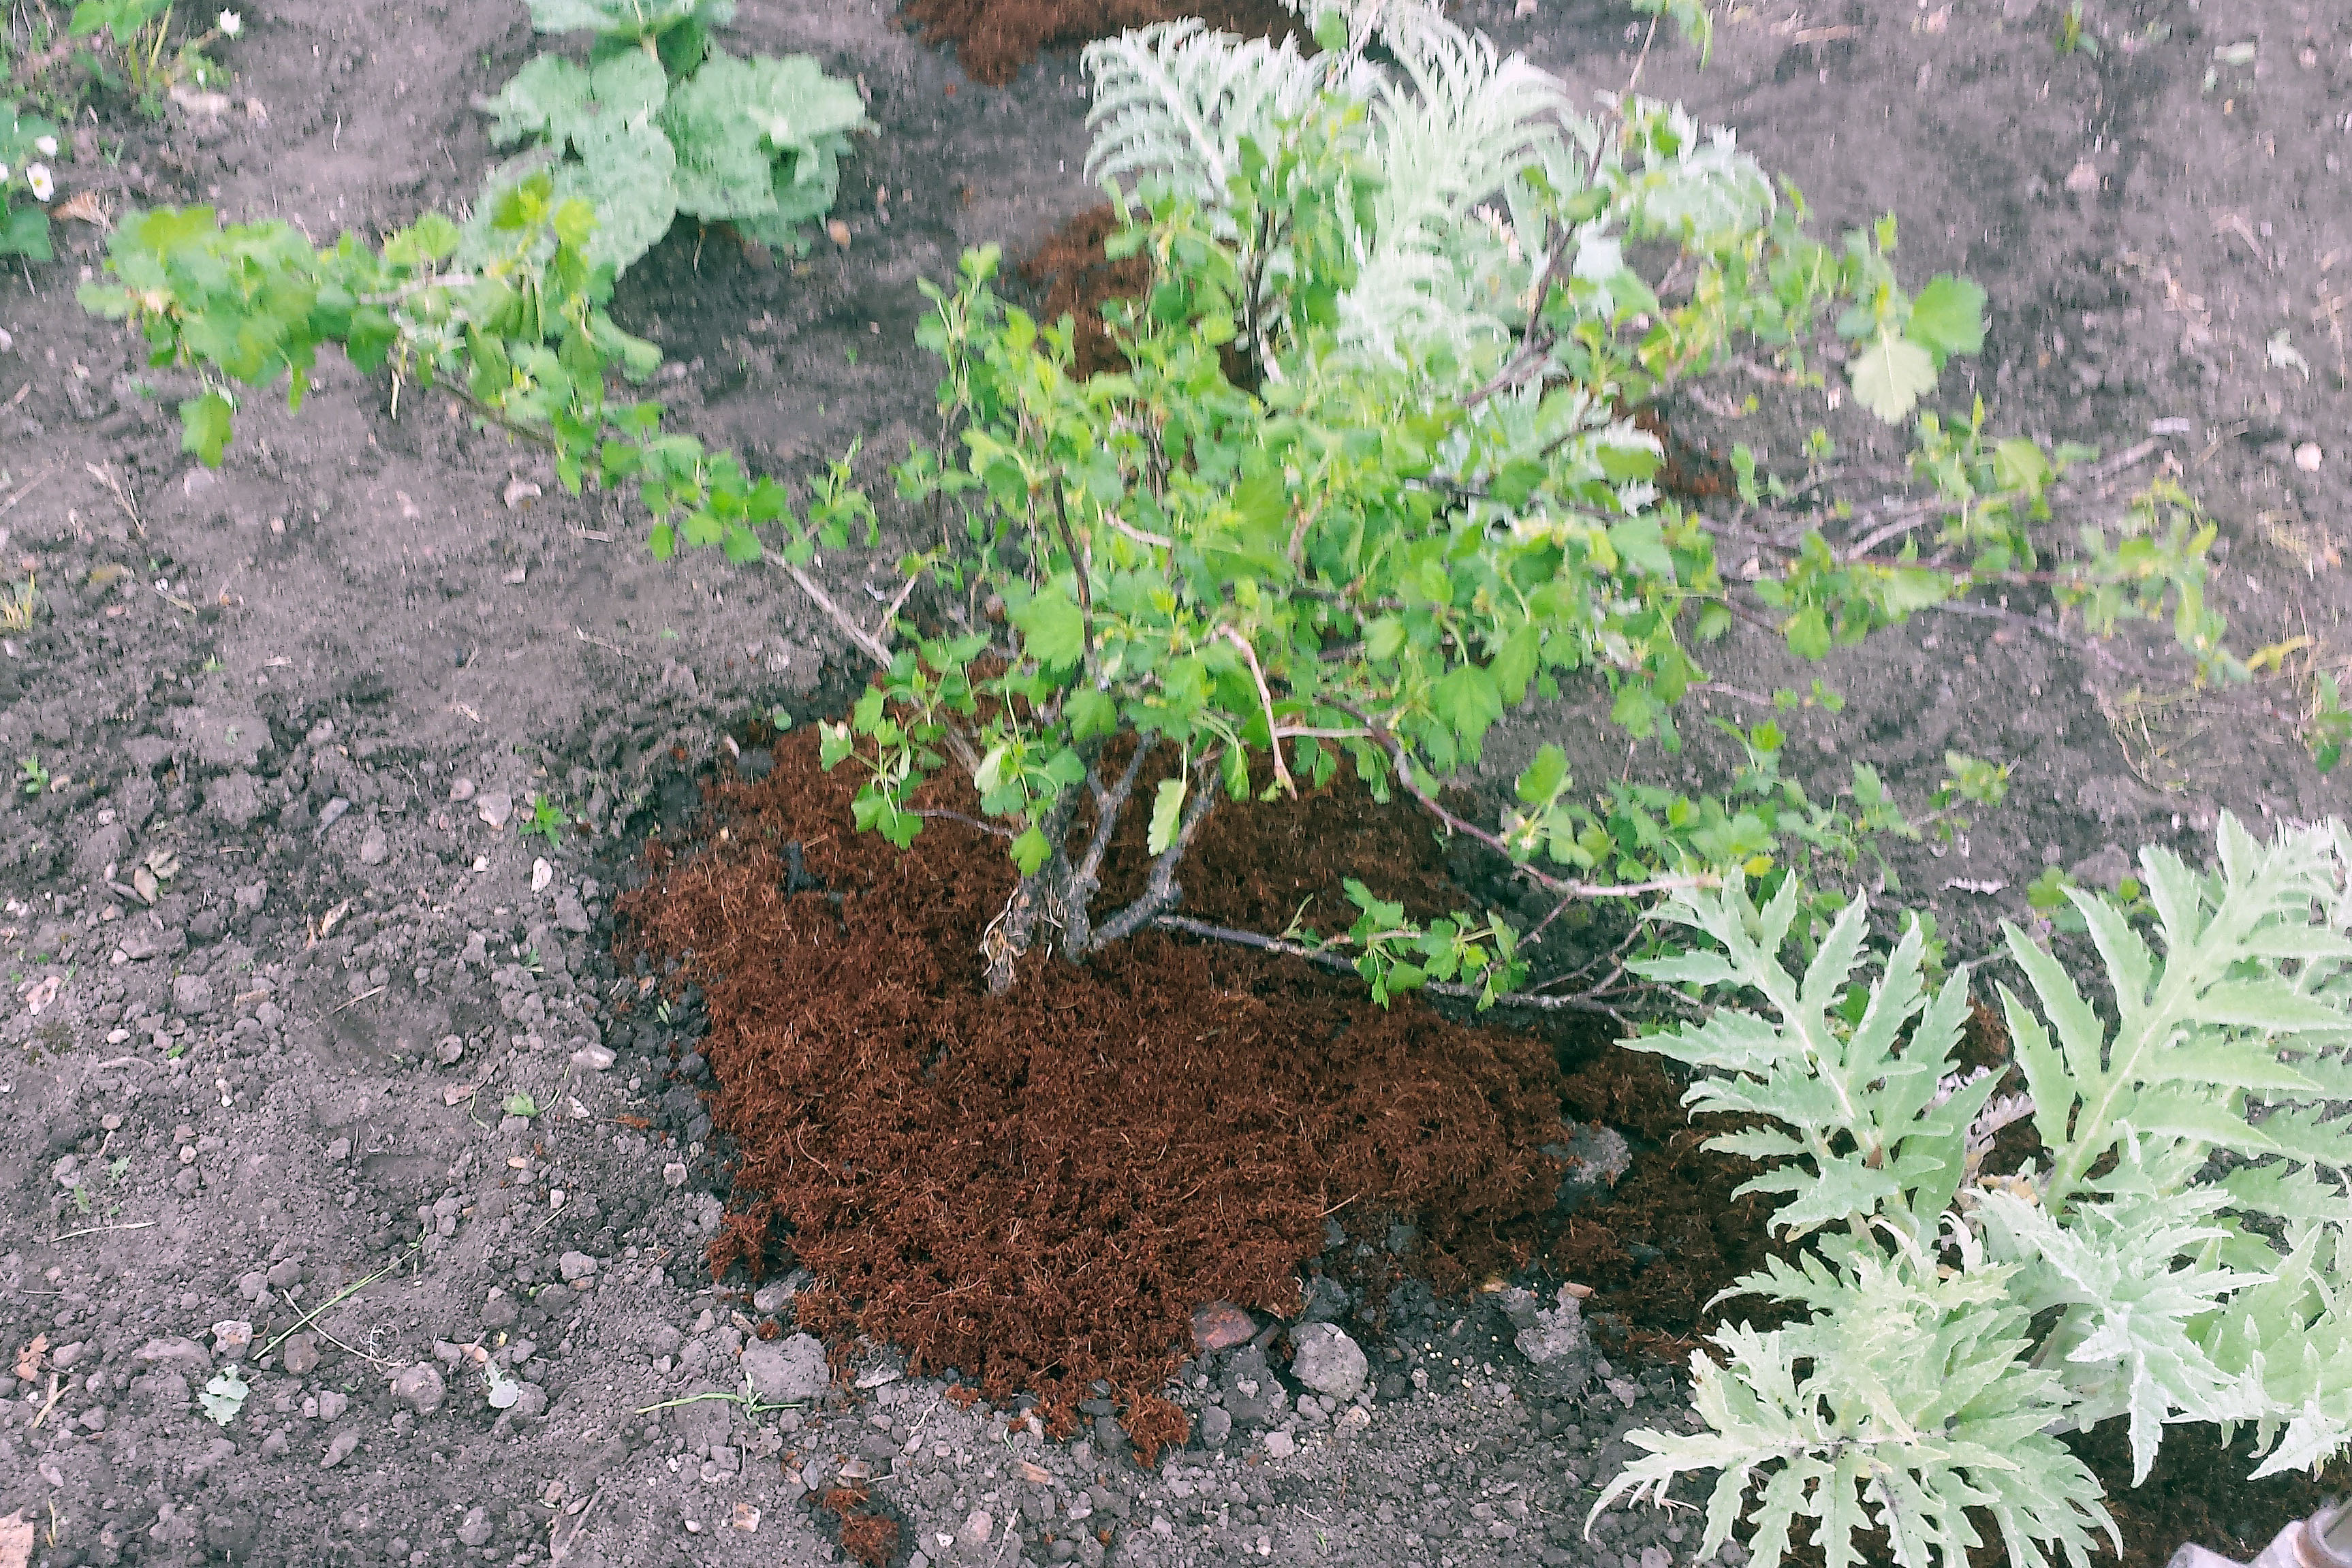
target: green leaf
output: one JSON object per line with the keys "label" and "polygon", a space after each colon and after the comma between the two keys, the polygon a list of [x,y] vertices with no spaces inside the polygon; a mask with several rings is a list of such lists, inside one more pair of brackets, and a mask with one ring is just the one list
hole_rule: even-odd
{"label": "green leaf", "polygon": [[584,202],[593,210],[595,224],[585,247],[591,266],[610,266],[616,273],[625,269],[664,237],[679,210],[675,180],[677,159],[667,138],[651,123],[599,121],[582,130],[577,142],[583,161],[562,164],[557,172],[554,189],[560,200]]}
{"label": "green leaf", "polygon": [[183,427],[182,450],[194,454],[208,468],[219,468],[226,447],[232,437],[233,409],[226,395],[215,390],[179,404]]}
{"label": "green leaf", "polygon": [[1832,647],[1832,637],[1826,617],[1822,608],[1810,606],[1790,618],[1784,628],[1784,635],[1790,649],[1800,657],[1811,660],[1819,660],[1826,657]]}
{"label": "green leaf", "polygon": [[1067,668],[1076,666],[1085,655],[1084,620],[1069,577],[1064,576],[1030,599],[1026,604],[1010,612],[1010,619],[1023,632],[1025,653],[1048,668]]}
{"label": "green leaf", "polygon": [[772,154],[764,142],[763,130],[746,107],[760,89],[762,73],[755,63],[715,51],[691,78],[674,88],[658,119],[676,152],[676,199],[678,211],[710,221],[749,217],[775,211]]}
{"label": "green leaf", "polygon": [[37,205],[6,207],[5,220],[0,222],[0,255],[16,255],[36,261],[48,261],[54,258],[49,217],[47,211]]}
{"label": "green leaf", "polygon": [[1518,777],[1514,787],[1517,797],[1524,805],[1539,805],[1552,799],[1568,782],[1569,769],[1563,751],[1556,744],[1547,743],[1538,750],[1536,757]]}
{"label": "green leaf", "polygon": [[1673,557],[1664,542],[1661,523],[1654,518],[1643,517],[1611,525],[1607,531],[1609,541],[1620,559],[1643,575],[1672,581],[1675,574]]}
{"label": "green leaf", "polygon": [[1113,733],[1118,727],[1118,714],[1117,702],[1106,693],[1089,687],[1072,693],[1066,704],[1065,712],[1070,723],[1072,740],[1084,741]]}
{"label": "green leaf", "polygon": [[1174,845],[1180,829],[1187,788],[1187,780],[1181,775],[1162,781],[1157,787],[1148,832],[1147,846],[1149,852],[1155,856],[1163,854]]}
{"label": "green leaf", "polygon": [[1882,335],[1874,344],[1854,356],[1849,366],[1853,391],[1861,404],[1889,424],[1899,423],[1937,384],[1937,366],[1928,350],[1906,340]]}
{"label": "green leaf", "polygon": [[1040,828],[1032,824],[1011,846],[1011,855],[1017,868],[1024,876],[1034,876],[1043,867],[1051,855],[1051,843]]}
{"label": "green leaf", "polygon": [[1982,350],[1985,333],[1984,307],[1987,296],[1983,289],[1967,278],[1944,273],[1935,278],[1915,297],[1905,336],[1927,351],[1937,370],[1950,355],[1974,356]]}

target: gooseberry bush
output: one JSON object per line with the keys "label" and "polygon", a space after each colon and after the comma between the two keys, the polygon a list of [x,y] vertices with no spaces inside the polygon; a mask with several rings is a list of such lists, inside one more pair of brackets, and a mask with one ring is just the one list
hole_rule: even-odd
{"label": "gooseberry bush", "polygon": [[[1649,978],[1717,1005],[1705,1019],[1627,1042],[1694,1069],[1687,1106],[1750,1120],[1706,1145],[1763,1165],[1739,1191],[1784,1195],[1771,1228],[1807,1245],[1730,1288],[1799,1314],[1787,1327],[1725,1327],[1691,1363],[1699,1431],[1629,1433],[1638,1458],[1603,1490],[1593,1513],[1627,1496],[1658,1499],[1685,1472],[1716,1471],[1700,1552],[1708,1556],[1744,1521],[1759,1568],[1781,1563],[1800,1528],[1830,1568],[1872,1561],[1958,1568],[1991,1529],[2013,1564],[2085,1563],[2100,1533],[2122,1549],[2095,1478],[2057,1434],[2126,1422],[2136,1486],[2147,1478],[2168,1426],[2191,1421],[2252,1427],[2263,1475],[2326,1465],[2352,1440],[2352,1209],[2343,1182],[2351,1163],[2352,836],[2339,824],[2285,830],[2266,845],[2224,816],[2214,867],[2200,872],[2164,849],[2143,849],[2135,903],[2073,888],[2064,896],[2098,956],[2104,994],[2085,996],[2053,953],[2014,927],[2005,943],[2030,994],[1999,987],[2014,1066],[1963,1069],[1956,1058],[1970,1001],[1967,969],[1928,989],[1919,933],[1867,955],[1865,902],[1847,902],[1807,964],[1786,964],[1801,900],[1795,878],[1760,904],[1734,873],[1718,889],[1675,890],[1661,913],[1692,936],[1693,951],[1637,964]],[[1995,1137],[2022,1122],[2039,1142],[2021,1167],[1993,1172]]]}
{"label": "gooseberry bush", "polygon": [[[2082,455],[1922,416],[1916,470],[1927,493],[1882,509],[1793,512],[1757,501],[1737,536],[1659,489],[1662,446],[1634,416],[1727,370],[1815,388],[1842,360],[1842,392],[1890,423],[1911,417],[1948,362],[1981,348],[1983,293],[1957,276],[1901,287],[1892,219],[1832,245],[1809,237],[1801,199],[1678,108],[1621,94],[1583,113],[1558,80],[1416,1],[1309,6],[1318,49],[1236,38],[1181,20],[1093,45],[1090,164],[1128,216],[1111,248],[1151,264],[1147,295],[1110,315],[1124,369],[1076,377],[1070,324],[1038,321],[995,292],[996,252],[971,253],[922,331],[942,363],[940,440],[898,468],[898,491],[925,519],[905,563],[920,613],[894,626],[876,684],[824,737],[825,763],[864,770],[857,821],[906,845],[924,826],[923,784],[942,771],[966,775],[1024,879],[990,942],[999,984],[1034,941],[1075,961],[1171,913],[1185,850],[1219,800],[1320,784],[1346,763],[1378,794],[1400,787],[1557,900],[1646,896],[1740,864],[1766,873],[1791,833],[1741,804],[1664,801],[1594,809],[1547,748],[1493,827],[1454,815],[1437,795],[1510,707],[1576,684],[1603,687],[1630,733],[1672,737],[1673,708],[1704,676],[1700,653],[1744,615],[1811,658],[1987,583],[2042,584],[2095,630],[2168,608],[2207,658],[2223,657],[2200,594],[2207,527],[2178,491],[2156,495],[2113,530],[2047,538],[2053,487]],[[1422,931],[1368,889],[1347,936],[1289,932],[1320,954],[1348,953],[1383,994],[1429,983],[1492,1003],[1525,977],[1517,934],[1500,916],[1465,913]],[[1139,788],[1148,791],[1150,877],[1127,908],[1093,910],[1114,824]],[[1873,775],[1856,774],[1854,816],[1880,833],[1908,828]],[[1832,837],[1799,790],[1786,822]]]}

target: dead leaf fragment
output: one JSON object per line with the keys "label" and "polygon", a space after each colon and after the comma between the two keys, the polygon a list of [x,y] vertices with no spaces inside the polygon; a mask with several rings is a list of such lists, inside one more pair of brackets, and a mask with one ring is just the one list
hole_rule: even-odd
{"label": "dead leaf fragment", "polygon": [[172,101],[184,109],[193,117],[217,118],[230,108],[231,100],[226,94],[193,88],[184,83],[172,87],[169,96]]}
{"label": "dead leaf fragment", "polygon": [[0,1520],[0,1568],[27,1568],[35,1542],[35,1525],[25,1520],[21,1509]]}
{"label": "dead leaf fragment", "polygon": [[82,222],[110,231],[113,227],[110,217],[98,194],[85,189],[52,208],[53,217]]}
{"label": "dead leaf fragment", "polygon": [[46,1333],[37,1335],[17,1355],[15,1362],[15,1374],[20,1382],[30,1383],[37,1379],[43,1357],[47,1350],[49,1343]]}
{"label": "dead leaf fragment", "polygon": [[51,974],[36,981],[27,981],[18,986],[18,994],[26,1002],[28,1015],[37,1016],[55,1001],[62,984],[61,976]]}
{"label": "dead leaf fragment", "polygon": [[851,242],[851,233],[845,222],[837,218],[827,221],[826,229],[828,236],[838,247],[846,249]]}

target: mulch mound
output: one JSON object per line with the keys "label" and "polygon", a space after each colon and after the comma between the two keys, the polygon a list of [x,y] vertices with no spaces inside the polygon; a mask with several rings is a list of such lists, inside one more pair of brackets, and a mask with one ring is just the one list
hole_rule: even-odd
{"label": "mulch mound", "polygon": [[1297,17],[1273,0],[909,0],[900,16],[929,44],[952,43],[965,73],[977,82],[1003,86],[1045,49],[1079,45],[1147,25],[1190,16],[1202,17],[1213,28],[1244,37],[1275,37],[1305,33]]}
{"label": "mulch mound", "polygon": [[1021,268],[1024,278],[1045,291],[1038,316],[1048,323],[1070,315],[1073,322],[1074,359],[1070,373],[1080,378],[1128,369],[1125,357],[1113,343],[1103,316],[1103,305],[1111,299],[1139,299],[1150,282],[1150,261],[1141,253],[1114,261],[1106,255],[1105,241],[1120,227],[1117,209],[1108,202],[1080,213],[1061,225]]}
{"label": "mulch mound", "polygon": [[[803,1327],[898,1344],[919,1373],[954,1369],[992,1400],[1033,1391],[1048,1423],[1066,1433],[1097,1380],[1115,1391],[1139,1449],[1183,1436],[1184,1418],[1153,1394],[1188,1346],[1192,1310],[1219,1299],[1285,1314],[1299,1308],[1298,1268],[1324,1251],[1332,1218],[1377,1243],[1399,1217],[1420,1229],[1415,1271],[1455,1288],[1534,1261],[1561,1171],[1538,1147],[1558,1138],[1562,1085],[1550,1046],[1522,1035],[1460,1026],[1411,1000],[1381,1010],[1355,980],[1276,957],[1147,933],[1079,968],[1034,953],[1008,994],[989,994],[977,948],[1014,886],[1001,840],[935,819],[906,853],[849,827],[856,770],[820,771],[812,730],[782,739],[765,779],[712,785],[709,835],[688,857],[654,853],[661,874],[620,904],[642,947],[678,958],[709,1003],[705,1052],[722,1086],[712,1120],[737,1142],[737,1212],[712,1252],[715,1268],[760,1260],[777,1221],[819,1283],[798,1299]],[[1186,865],[1187,910],[1223,922],[1279,931],[1301,910],[1328,931],[1348,922],[1341,876],[1364,875],[1425,912],[1452,906],[1443,855],[1418,816],[1338,784],[1303,798],[1219,812]],[[1140,809],[1124,824],[1105,879],[1107,909],[1139,885],[1146,860]],[[944,782],[928,804],[973,809]]]}

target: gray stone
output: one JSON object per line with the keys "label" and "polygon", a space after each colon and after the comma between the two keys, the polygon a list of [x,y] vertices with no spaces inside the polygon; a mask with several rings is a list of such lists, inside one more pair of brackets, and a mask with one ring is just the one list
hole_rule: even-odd
{"label": "gray stone", "polygon": [[389,858],[389,846],[387,837],[380,825],[371,824],[362,837],[359,856],[362,864],[372,867],[383,865]]}
{"label": "gray stone", "polygon": [[136,1353],[136,1359],[146,1365],[165,1367],[190,1375],[210,1373],[212,1363],[209,1352],[194,1340],[184,1337],[150,1339]]}
{"label": "gray stone", "polygon": [[1566,1168],[1556,1195],[1556,1211],[1560,1215],[1571,1215],[1594,1197],[1606,1194],[1631,1166],[1631,1151],[1622,1134],[1600,1123],[1563,1123],[1567,1135],[1563,1141],[1543,1144],[1540,1152],[1563,1163]]}
{"label": "gray stone", "polygon": [[1221,1448],[1230,1437],[1233,1426],[1232,1415],[1221,1405],[1209,1405],[1202,1411],[1200,1421],[1200,1436],[1204,1447],[1213,1449]]}
{"label": "gray stone", "polygon": [[583,906],[576,896],[569,892],[558,893],[553,904],[553,919],[556,925],[564,931],[577,934],[585,934],[590,929],[590,921]]}
{"label": "gray stone", "polygon": [[95,881],[111,865],[119,868],[127,856],[131,842],[131,831],[121,820],[94,828],[85,837],[75,854],[74,864],[77,873],[83,879]]}
{"label": "gray stone", "polygon": [[1265,1448],[1269,1457],[1277,1459],[1289,1458],[1296,1451],[1296,1444],[1289,1433],[1280,1429],[1266,1431],[1263,1438]]}
{"label": "gray stone", "polygon": [[1368,1360],[1355,1342],[1334,1323],[1311,1323],[1298,1330],[1294,1336],[1296,1350],[1291,1373],[1307,1387],[1337,1399],[1350,1399],[1363,1388],[1368,1373]]}
{"label": "gray stone", "polygon": [[298,1378],[308,1376],[319,1364],[320,1358],[313,1337],[306,1333],[298,1333],[289,1337],[282,1347],[281,1357],[284,1369],[288,1374]]}
{"label": "gray stone", "polygon": [[320,1419],[331,1421],[340,1417],[349,1406],[349,1397],[340,1390],[331,1390],[321,1391],[318,1397]]}
{"label": "gray stone", "polygon": [[976,1563],[987,1560],[996,1521],[992,1514],[985,1509],[976,1509],[955,1532],[955,1547],[959,1556],[964,1561]]}
{"label": "gray stone", "polygon": [[357,1448],[360,1439],[359,1432],[348,1430],[338,1434],[331,1439],[321,1458],[320,1468],[333,1468],[345,1460]]}
{"label": "gray stone", "polygon": [[468,1509],[455,1531],[457,1539],[467,1548],[479,1548],[488,1543],[494,1536],[496,1528],[486,1509],[478,1505]]}
{"label": "gray stone", "polygon": [[146,917],[122,922],[127,928],[116,941],[128,960],[142,961],[163,956],[171,956],[185,951],[187,943],[184,931],[177,928],[163,929]]}
{"label": "gray stone", "polygon": [[213,989],[209,981],[199,974],[180,974],[173,979],[172,990],[174,1010],[185,1016],[200,1016],[210,1011],[214,1001]]}
{"label": "gray stone", "polygon": [[765,1314],[779,1313],[788,1307],[801,1290],[813,1282],[813,1277],[804,1269],[796,1269],[785,1279],[763,1285],[754,1291],[752,1303],[756,1311]]}
{"label": "gray stone", "polygon": [[754,1394],[768,1404],[819,1400],[830,1389],[832,1380],[822,1342],[806,1333],[798,1333],[771,1342],[755,1342],[743,1352],[741,1366]]}
{"label": "gray stone", "polygon": [[577,1250],[568,1250],[562,1254],[558,1261],[559,1273],[567,1283],[573,1283],[593,1277],[599,1267],[597,1258]]}
{"label": "gray stone", "polygon": [[1581,1319],[1578,1299],[1565,1287],[1560,1289],[1556,1308],[1536,1311],[1533,1322],[1518,1331],[1514,1342],[1534,1369],[1537,1390],[1547,1399],[1567,1399],[1580,1396],[1590,1384],[1595,1372],[1596,1354]]}
{"label": "gray stone", "polygon": [[415,1363],[402,1369],[391,1379],[390,1388],[394,1399],[411,1406],[421,1415],[429,1415],[438,1409],[446,1398],[446,1386],[438,1371],[428,1363]]}
{"label": "gray stone", "polygon": [[537,1384],[526,1383],[520,1386],[515,1405],[511,1407],[510,1415],[520,1419],[534,1418],[543,1414],[548,1407],[549,1397],[544,1387]]}
{"label": "gray stone", "polygon": [[511,817],[513,807],[512,796],[504,791],[483,794],[478,799],[478,815],[481,820],[495,830],[503,828]]}
{"label": "gray stone", "polygon": [[251,773],[240,769],[228,773],[207,786],[205,793],[205,808],[223,825],[234,831],[243,831],[262,814],[262,803],[257,782]]}

